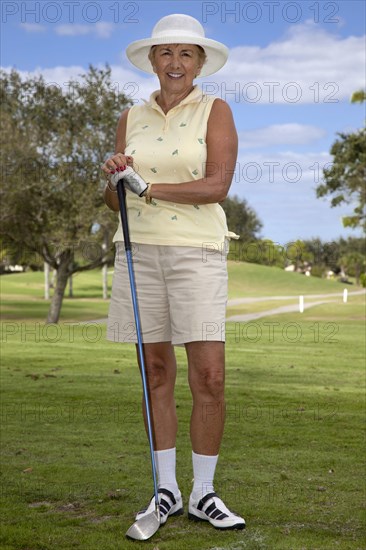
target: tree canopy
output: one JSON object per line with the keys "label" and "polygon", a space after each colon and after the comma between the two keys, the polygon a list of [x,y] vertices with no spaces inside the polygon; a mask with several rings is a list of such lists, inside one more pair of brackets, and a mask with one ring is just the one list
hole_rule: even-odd
{"label": "tree canopy", "polygon": [[[352,214],[343,218],[343,226],[354,228],[361,227],[366,230],[366,215],[365,211],[366,197],[366,127],[352,133],[338,133],[339,138],[333,143],[330,152],[333,157],[332,167],[323,169],[324,182],[316,188],[317,197],[331,196],[331,206],[334,207],[343,203],[355,205]],[[366,97],[365,92],[361,90],[353,94],[351,102],[355,103],[363,103]]]}
{"label": "tree canopy", "polygon": [[88,72],[77,81],[70,82],[66,91],[55,85],[48,85],[42,76],[22,79],[17,71],[1,72],[1,120],[3,131],[1,137],[2,156],[1,160],[2,178],[0,191],[2,206],[0,220],[3,245],[7,241],[11,246],[38,254],[57,271],[57,283],[50,307],[48,322],[57,322],[68,277],[75,272],[93,268],[104,263],[102,248],[97,245],[110,239],[111,225],[116,225],[115,217],[103,204],[102,192],[103,182],[100,167],[108,151],[113,151],[116,124],[121,113],[130,103],[112,84],[110,68],[98,69],[90,66]]}

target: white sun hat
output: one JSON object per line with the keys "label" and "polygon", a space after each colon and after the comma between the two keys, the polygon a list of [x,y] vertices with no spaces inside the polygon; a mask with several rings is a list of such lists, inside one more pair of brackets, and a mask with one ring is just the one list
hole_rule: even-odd
{"label": "white sun hat", "polygon": [[133,42],[126,48],[126,54],[131,63],[138,68],[147,73],[154,74],[148,55],[152,46],[166,44],[195,44],[201,46],[205,51],[207,59],[200,72],[200,76],[208,76],[218,71],[227,61],[229,50],[225,45],[219,42],[205,37],[205,33],[201,24],[197,19],[185,14],[171,14],[160,19],[156,24],[153,29],[151,38],[143,39]]}

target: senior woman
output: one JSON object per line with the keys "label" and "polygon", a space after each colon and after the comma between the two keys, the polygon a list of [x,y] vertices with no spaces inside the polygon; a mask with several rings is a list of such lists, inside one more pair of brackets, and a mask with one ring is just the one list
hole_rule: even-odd
{"label": "senior woman", "polygon": [[[214,491],[213,480],[224,427],[225,406],[224,395],[225,361],[225,313],[227,294],[226,242],[230,236],[223,211],[218,203],[227,196],[237,158],[237,135],[230,109],[223,100],[204,94],[192,81],[199,75],[204,76],[217,72],[226,62],[228,50],[223,44],[205,37],[203,28],[197,20],[187,15],[173,14],[162,18],[154,27],[152,37],[132,43],[127,48],[127,57],[139,69],[157,75],[161,86],[144,105],[135,105],[122,113],[117,129],[115,154],[106,160],[102,168],[106,175],[105,202],[114,212],[119,210],[113,174],[128,164],[149,184],[141,197],[141,189],[127,189],[127,203],[142,330],[143,345],[152,412],[161,520],[162,525],[169,517],[183,513],[182,498],[176,478],[176,445],[177,423],[174,389],[176,378],[176,362],[173,345],[185,345],[188,363],[188,378],[193,401],[190,429],[194,482],[189,501],[188,514],[190,519],[208,521],[218,529],[242,529],[246,525],[244,519],[230,511]],[[120,224],[114,239],[117,248],[107,332],[107,339],[120,342],[137,342]],[[147,506],[136,515],[137,520],[154,510],[154,497]]]}

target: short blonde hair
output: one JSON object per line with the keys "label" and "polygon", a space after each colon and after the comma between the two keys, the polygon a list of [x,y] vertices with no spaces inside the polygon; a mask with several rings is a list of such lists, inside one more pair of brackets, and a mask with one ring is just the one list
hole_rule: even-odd
{"label": "short blonde hair", "polygon": [[[198,53],[200,65],[203,66],[207,59],[207,56],[205,51],[201,46],[197,45],[196,46],[198,49]],[[157,48],[157,45],[155,45],[151,47],[149,52],[148,57],[151,63],[152,64],[154,60],[156,48]]]}

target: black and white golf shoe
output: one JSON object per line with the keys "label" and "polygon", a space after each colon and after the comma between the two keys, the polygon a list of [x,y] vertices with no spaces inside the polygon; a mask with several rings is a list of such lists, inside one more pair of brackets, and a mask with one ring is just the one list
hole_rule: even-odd
{"label": "black and white golf shoe", "polygon": [[215,528],[224,530],[245,529],[245,520],[228,509],[215,492],[206,494],[200,501],[194,501],[191,494],[189,502],[189,510],[188,515],[189,519],[196,521],[209,521]]}
{"label": "black and white golf shoe", "polygon": [[[177,516],[183,514],[183,505],[180,491],[178,496],[173,494],[172,492],[164,488],[159,488],[158,491],[159,502],[160,516],[160,521],[161,525],[165,524],[169,516]],[[155,511],[155,496],[153,495],[147,508],[144,509],[138,512],[135,518],[136,521],[151,513]]]}

